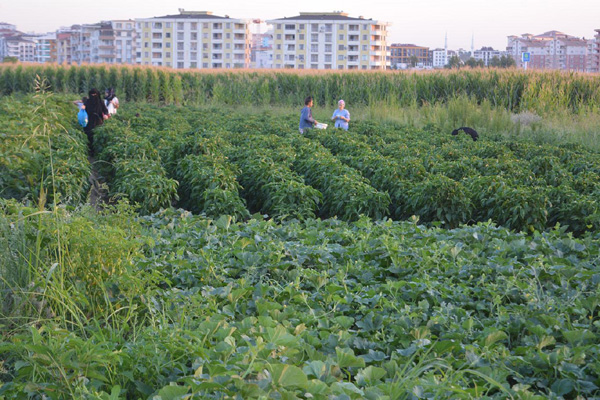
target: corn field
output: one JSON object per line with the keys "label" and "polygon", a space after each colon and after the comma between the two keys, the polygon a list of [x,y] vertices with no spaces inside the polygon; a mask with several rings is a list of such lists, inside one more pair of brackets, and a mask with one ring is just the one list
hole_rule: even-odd
{"label": "corn field", "polygon": [[516,112],[528,110],[544,113],[566,109],[574,112],[597,109],[600,105],[600,75],[571,73],[506,70],[476,70],[416,72],[348,72],[240,70],[230,71],[177,71],[163,68],[97,65],[72,66],[20,64],[0,66],[0,96],[15,93],[32,93],[36,76],[46,78],[55,93],[83,94],[93,87],[99,88],[114,87],[119,97],[126,101],[142,101],[161,104],[203,104],[272,105],[295,106],[302,104],[304,97],[312,95],[318,105],[334,105],[341,97],[354,106],[381,104],[393,106],[408,106],[443,103],[453,98],[466,96],[480,102],[487,101],[493,106]]}

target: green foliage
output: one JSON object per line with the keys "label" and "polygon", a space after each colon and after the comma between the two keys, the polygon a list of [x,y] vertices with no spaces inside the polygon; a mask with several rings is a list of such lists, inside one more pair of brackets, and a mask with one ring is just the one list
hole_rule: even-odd
{"label": "green foliage", "polygon": [[[600,106],[600,94],[597,76],[581,74],[562,74],[558,72],[543,72],[493,69],[457,70],[461,63],[457,56],[450,58],[448,70],[424,74],[379,72],[366,74],[310,73],[297,74],[285,71],[271,72],[238,71],[234,72],[184,72],[129,66],[107,68],[103,66],[30,66],[2,64],[0,70],[5,85],[0,90],[3,94],[34,91],[32,83],[36,74],[48,78],[54,91],[62,91],[67,88],[72,94],[83,94],[92,87],[101,88],[111,86],[128,101],[146,100],[155,103],[178,104],[182,101],[188,104],[203,104],[210,100],[218,104],[279,105],[297,106],[306,94],[313,94],[318,105],[332,105],[335,99],[344,98],[349,105],[374,105],[384,102],[401,106],[446,103],[455,98],[464,96],[474,99],[479,104],[489,101],[512,112],[526,111],[530,110],[545,114],[564,109],[577,112]],[[504,57],[491,60],[491,67],[509,68],[514,66],[514,59]],[[57,79],[60,69],[67,70],[66,78]],[[476,65],[470,59],[467,64]]]}

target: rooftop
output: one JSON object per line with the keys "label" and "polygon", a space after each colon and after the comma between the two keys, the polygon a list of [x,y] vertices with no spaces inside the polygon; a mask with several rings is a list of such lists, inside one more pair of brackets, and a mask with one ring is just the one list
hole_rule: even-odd
{"label": "rooftop", "polygon": [[186,11],[183,9],[179,9],[180,14],[169,15],[157,17],[154,17],[154,19],[230,19],[230,17],[226,15],[227,16],[219,16],[215,15],[210,11]]}
{"label": "rooftop", "polygon": [[[330,20],[353,21],[361,21],[366,20],[364,17],[352,18],[354,17],[348,17],[348,13],[346,13],[339,11],[335,11],[333,12],[300,12],[298,16],[278,18],[273,20],[300,20],[304,21],[313,20]],[[368,19],[369,20],[373,19]]]}

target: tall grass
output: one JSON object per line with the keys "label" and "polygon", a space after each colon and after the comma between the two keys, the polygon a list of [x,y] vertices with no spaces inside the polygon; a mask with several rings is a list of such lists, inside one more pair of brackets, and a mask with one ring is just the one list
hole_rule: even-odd
{"label": "tall grass", "polygon": [[119,98],[128,101],[146,101],[169,104],[203,104],[207,103],[253,105],[278,105],[297,106],[308,95],[314,96],[316,104],[332,106],[342,97],[348,105],[363,106],[383,103],[400,107],[431,105],[445,103],[457,97],[468,97],[480,104],[488,102],[490,106],[516,112],[528,110],[543,114],[565,109],[575,113],[598,109],[600,105],[600,76],[588,74],[507,70],[472,70],[417,72],[353,72],[293,71],[245,70],[183,71],[149,67],[95,65],[75,66],[40,65],[15,64],[0,67],[0,94],[6,95],[16,92],[31,92],[33,79],[37,75],[45,77],[55,92],[82,94],[92,88],[115,87]]}

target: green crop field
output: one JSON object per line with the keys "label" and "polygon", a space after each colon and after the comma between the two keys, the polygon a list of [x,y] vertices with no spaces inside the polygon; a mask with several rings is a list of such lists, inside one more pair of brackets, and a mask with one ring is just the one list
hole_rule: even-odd
{"label": "green crop field", "polygon": [[[600,151],[584,140],[534,139],[490,129],[481,131],[478,142],[463,134],[454,137],[435,117],[422,124],[364,117],[359,106],[413,107],[424,115],[430,102],[449,112],[463,104],[485,113],[566,112],[574,118],[598,113],[598,76],[473,71],[410,75],[386,74],[197,73],[134,68],[17,66],[0,68],[0,234],[0,399],[433,399],[592,399],[600,397]],[[86,136],[76,124],[76,109],[70,102],[91,86],[118,86],[123,94],[118,114],[94,131],[95,157],[88,160]],[[344,96],[357,106],[349,131],[331,129],[297,133],[299,107],[307,84],[322,101],[315,111],[318,120],[329,118],[331,100]],[[52,92],[34,89],[47,84]]]}

